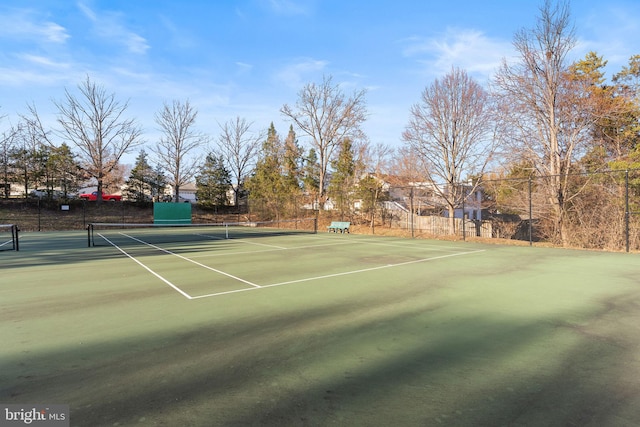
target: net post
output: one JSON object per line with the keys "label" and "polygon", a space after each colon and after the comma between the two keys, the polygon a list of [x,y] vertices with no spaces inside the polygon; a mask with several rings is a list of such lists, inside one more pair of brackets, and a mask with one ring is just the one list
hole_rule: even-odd
{"label": "net post", "polygon": [[88,247],[92,247],[91,246],[93,231],[93,225],[91,222],[87,227],[87,239]]}
{"label": "net post", "polygon": [[14,224],[12,227],[12,237],[14,240],[14,247],[15,251],[19,251],[19,230],[18,226]]}

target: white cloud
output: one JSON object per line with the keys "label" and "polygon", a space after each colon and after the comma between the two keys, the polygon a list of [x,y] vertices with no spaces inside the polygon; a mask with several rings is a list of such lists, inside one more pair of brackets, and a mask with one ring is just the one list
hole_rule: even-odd
{"label": "white cloud", "polygon": [[464,69],[472,75],[486,79],[501,63],[502,58],[509,56],[513,50],[511,42],[487,37],[481,30],[448,28],[446,32],[437,37],[424,38],[420,37],[413,37],[404,41],[406,46],[403,52],[406,57],[415,58],[417,62],[423,65],[424,72],[431,76],[440,76],[449,72],[452,66]]}
{"label": "white cloud", "polygon": [[54,43],[63,43],[70,37],[65,28],[55,23],[51,22],[47,22],[42,25],[41,33],[45,38],[45,40]]}
{"label": "white cloud", "polygon": [[247,63],[241,62],[237,62],[234,64],[236,64],[238,71],[238,73],[243,74],[249,73],[253,68],[253,65]]}
{"label": "white cloud", "polygon": [[87,18],[93,23],[96,34],[103,39],[107,41],[114,41],[125,46],[129,52],[137,54],[144,54],[150,47],[145,38],[126,28],[121,21],[123,20],[120,14],[112,12],[106,12],[100,15],[83,3],[78,3],[78,6]]}
{"label": "white cloud", "polygon": [[275,13],[279,15],[291,16],[300,15],[309,15],[311,12],[311,5],[309,1],[295,0],[269,0],[268,3],[270,9]]}
{"label": "white cloud", "polygon": [[59,44],[65,43],[70,36],[67,32],[66,28],[56,23],[40,19],[35,13],[29,10],[18,10],[6,11],[0,14],[0,37],[22,40],[30,40],[40,42]]}
{"label": "white cloud", "polygon": [[67,63],[54,61],[54,60],[40,55],[26,54],[22,54],[18,56],[25,61],[36,65],[52,69],[66,69],[70,68],[70,64]]}
{"label": "white cloud", "polygon": [[315,77],[318,73],[322,71],[327,67],[328,63],[327,61],[311,59],[312,58],[304,58],[285,67],[276,73],[275,79],[291,88],[300,89],[308,80],[311,76]]}
{"label": "white cloud", "polygon": [[182,27],[177,26],[170,18],[164,15],[160,15],[159,20],[167,31],[170,36],[169,44],[175,48],[182,49],[191,49],[197,45],[196,41],[193,35],[189,34],[189,31]]}
{"label": "white cloud", "polygon": [[590,50],[595,52],[609,62],[608,69],[613,73],[618,72],[622,66],[627,65],[630,57],[638,52],[637,41],[640,36],[640,24],[637,17],[640,13],[640,4],[627,4],[623,7],[615,4],[603,4],[598,6],[597,11],[593,11],[581,18],[577,26],[580,33],[574,59],[582,59]]}

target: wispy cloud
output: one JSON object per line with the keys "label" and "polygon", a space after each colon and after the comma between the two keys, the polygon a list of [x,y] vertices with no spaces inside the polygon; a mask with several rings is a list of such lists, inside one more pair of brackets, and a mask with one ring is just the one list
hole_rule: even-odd
{"label": "wispy cloud", "polygon": [[481,31],[470,29],[447,28],[446,32],[436,37],[425,38],[421,37],[413,37],[404,41],[405,47],[403,51],[404,55],[414,59],[423,66],[423,72],[430,75],[439,76],[445,74],[454,66],[464,69],[471,74],[484,78],[488,77],[498,66],[503,58],[510,56],[513,49],[510,41],[489,38]]}
{"label": "wispy cloud", "polygon": [[236,62],[237,69],[239,74],[245,74],[250,73],[253,68],[253,65],[248,63],[242,62]]}
{"label": "wispy cloud", "polygon": [[95,33],[104,40],[110,41],[114,41],[126,47],[129,52],[137,54],[143,54],[150,48],[145,38],[127,28],[121,21],[123,20],[120,14],[113,12],[106,12],[99,14],[95,11],[85,4],[80,2],[78,6],[83,13],[93,24]]}
{"label": "wispy cloud", "polygon": [[313,7],[313,2],[309,0],[267,0],[268,7],[275,13],[279,15],[291,16],[300,15],[307,15],[311,14]]}
{"label": "wispy cloud", "polygon": [[43,56],[39,55],[27,54],[22,54],[18,57],[25,62],[50,69],[67,69],[71,67],[70,63],[60,62],[56,61],[48,57]]}
{"label": "wispy cloud", "polygon": [[313,74],[314,78],[318,73],[326,69],[328,62],[321,60],[317,60],[309,58],[304,58],[296,62],[286,66],[276,73],[275,79],[281,83],[291,88],[299,89]]}
{"label": "wispy cloud", "polygon": [[164,15],[159,15],[159,21],[167,31],[167,32],[170,37],[169,42],[172,47],[180,49],[190,49],[197,46],[195,39],[184,27],[180,27],[174,23],[172,19]]}
{"label": "wispy cloud", "polygon": [[638,54],[637,36],[640,31],[640,23],[637,18],[640,14],[640,4],[625,4],[624,7],[617,4],[608,4],[604,3],[585,16],[581,16],[579,24],[582,36],[578,41],[576,55],[582,58],[590,51],[596,52],[609,62],[609,67],[613,73],[618,72],[621,66],[626,65],[631,55]]}
{"label": "wispy cloud", "polygon": [[70,37],[66,29],[62,26],[56,23],[40,18],[34,11],[23,9],[15,9],[0,13],[0,37],[21,40],[29,40],[39,42],[62,44]]}

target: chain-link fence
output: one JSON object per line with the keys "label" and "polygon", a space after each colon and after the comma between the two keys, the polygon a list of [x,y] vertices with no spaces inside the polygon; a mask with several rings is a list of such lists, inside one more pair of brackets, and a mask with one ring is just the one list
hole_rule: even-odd
{"label": "chain-link fence", "polygon": [[619,250],[640,250],[640,190],[640,170],[625,170],[574,174],[563,176],[535,176],[495,180],[488,180],[483,183],[484,199],[483,206],[494,225],[497,237],[549,242],[565,246],[592,249]]}
{"label": "chain-link fence", "polygon": [[[147,224],[153,222],[153,204],[122,201],[106,201],[101,203],[79,200],[63,201],[31,198],[27,199],[0,199],[0,224],[17,224],[22,231],[42,231],[75,230],[86,229],[87,225],[94,222],[113,223],[140,223]],[[232,206],[208,207],[201,207],[197,205],[192,205],[192,218],[195,223],[212,223],[228,221],[240,221],[248,219],[246,205],[239,210]]]}
{"label": "chain-link fence", "polygon": [[640,250],[640,170],[626,170],[575,174],[564,176],[529,176],[484,180],[480,182],[460,184],[453,189],[431,184],[416,184],[405,186],[389,187],[388,198],[383,204],[392,226],[411,231],[411,235],[424,234],[437,236],[452,235],[464,238],[471,237],[497,238],[537,242],[545,242],[568,247],[611,250]]}
{"label": "chain-link fence", "polygon": [[[565,177],[551,176],[525,176],[484,180],[478,183],[466,183],[449,188],[417,183],[401,186],[384,185],[381,191],[372,192],[369,200],[353,195],[338,205],[330,199],[320,205],[313,196],[299,195],[269,200],[250,199],[237,208],[233,206],[211,207],[193,206],[193,222],[198,223],[279,220],[317,216],[320,230],[332,220],[351,221],[354,231],[383,234],[399,234],[412,237],[453,236],[460,238],[510,239],[532,243],[545,242],[562,246],[592,249],[640,251],[640,169],[569,175]],[[153,204],[142,205],[130,202],[104,202],[100,204],[78,200],[63,202],[40,199],[4,200],[0,203],[0,223],[16,223],[25,231],[42,231],[84,229],[90,222],[133,223],[149,223],[153,221]]]}

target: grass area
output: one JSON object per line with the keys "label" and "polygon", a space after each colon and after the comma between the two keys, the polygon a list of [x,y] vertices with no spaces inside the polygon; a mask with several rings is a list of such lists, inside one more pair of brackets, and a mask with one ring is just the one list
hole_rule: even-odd
{"label": "grass area", "polygon": [[640,300],[638,255],[336,234],[215,239],[190,242],[129,245],[124,235],[113,237],[115,246],[86,248],[86,233],[78,232],[24,233],[20,252],[1,252],[0,322],[4,342],[0,350],[0,401],[7,403],[45,402],[71,405],[71,426],[179,425],[184,426],[453,425],[459,426],[528,425],[640,425]]}

